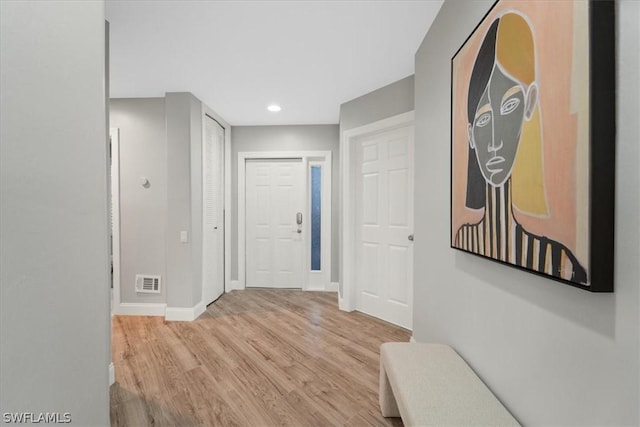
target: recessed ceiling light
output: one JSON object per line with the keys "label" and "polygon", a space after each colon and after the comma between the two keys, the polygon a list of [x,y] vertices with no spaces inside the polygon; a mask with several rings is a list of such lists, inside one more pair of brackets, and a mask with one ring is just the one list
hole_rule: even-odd
{"label": "recessed ceiling light", "polygon": [[273,112],[277,112],[281,111],[281,107],[279,105],[275,104],[272,104],[267,107],[268,111]]}

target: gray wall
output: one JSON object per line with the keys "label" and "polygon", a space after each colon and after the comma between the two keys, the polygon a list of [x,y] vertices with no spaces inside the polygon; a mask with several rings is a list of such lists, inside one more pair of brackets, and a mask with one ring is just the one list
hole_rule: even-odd
{"label": "gray wall", "polygon": [[[194,307],[201,299],[202,243],[202,120],[203,104],[190,93],[168,93],[162,98],[111,99],[110,104],[111,115],[110,126],[120,128],[121,266],[121,303],[167,303],[168,307]],[[135,274],[161,274],[163,278],[162,291],[160,295],[135,293]],[[180,243],[180,231],[188,231],[188,243]],[[150,188],[143,188],[139,179],[144,176],[150,180]]]}
{"label": "gray wall", "polygon": [[232,255],[231,276],[232,280],[238,280],[238,220],[237,216],[238,208],[238,176],[237,166],[238,152],[275,151],[308,151],[319,150],[332,152],[332,258],[331,282],[338,282],[339,272],[338,268],[339,252],[338,240],[339,220],[339,144],[338,125],[293,125],[291,126],[240,126],[232,128],[231,155],[231,249]]}
{"label": "gray wall", "polygon": [[447,0],[416,55],[416,165],[416,212],[414,337],[420,342],[447,342],[455,348],[524,425],[639,425],[639,282],[640,272],[639,197],[639,85],[639,1],[618,1],[618,112],[615,294],[594,294],[449,249],[450,109],[450,59],[492,4],[493,0],[464,2]]}
{"label": "gray wall", "polygon": [[[186,93],[167,93],[165,99],[167,150],[167,230],[166,240],[167,307],[192,307],[201,301],[202,235],[201,222],[202,211],[201,169],[202,117],[201,102],[191,94]],[[189,243],[180,243],[180,231],[188,231]],[[192,161],[195,166],[193,171],[191,167]]]}
{"label": "gray wall", "polygon": [[[190,122],[189,144],[190,148],[190,173],[191,191],[190,195],[191,207],[191,218],[190,239],[192,259],[191,260],[191,266],[193,278],[191,284],[192,306],[199,303],[202,299],[203,232],[203,169],[202,165],[203,161],[202,155],[204,138],[203,131],[203,105],[199,99],[188,93],[189,100]],[[177,306],[175,301],[172,300],[170,306]]]}
{"label": "gray wall", "polygon": [[0,260],[0,412],[70,412],[74,425],[109,425],[108,367],[109,361],[109,294],[107,192],[107,152],[105,110],[105,26],[103,1],[87,2],[0,2],[0,54],[2,95],[0,99]]}
{"label": "gray wall", "polygon": [[[135,99],[110,99],[110,127],[119,128],[120,140],[120,207],[121,241],[121,282],[120,286],[121,302],[128,303],[166,303],[166,286],[162,286],[161,294],[135,293],[135,274],[159,274],[166,281],[166,255],[165,238],[167,199],[167,166],[165,126],[165,98],[137,98]],[[149,188],[144,188],[139,181],[142,176],[148,178],[150,183]]]}
{"label": "gray wall", "polygon": [[367,124],[413,110],[414,108],[414,76],[412,75],[357,98],[340,105],[340,132]]}

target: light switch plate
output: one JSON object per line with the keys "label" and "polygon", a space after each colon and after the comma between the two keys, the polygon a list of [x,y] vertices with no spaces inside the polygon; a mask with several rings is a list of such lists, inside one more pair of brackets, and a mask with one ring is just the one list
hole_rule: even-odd
{"label": "light switch plate", "polygon": [[180,234],[180,242],[183,243],[188,243],[188,231],[181,231]]}

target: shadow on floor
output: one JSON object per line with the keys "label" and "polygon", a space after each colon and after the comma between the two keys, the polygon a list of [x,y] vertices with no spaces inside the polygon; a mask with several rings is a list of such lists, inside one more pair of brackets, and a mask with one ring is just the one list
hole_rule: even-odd
{"label": "shadow on floor", "polygon": [[132,393],[121,386],[117,382],[110,387],[110,397],[112,402],[110,412],[111,426],[197,426],[202,425],[198,421],[176,412],[149,398]]}

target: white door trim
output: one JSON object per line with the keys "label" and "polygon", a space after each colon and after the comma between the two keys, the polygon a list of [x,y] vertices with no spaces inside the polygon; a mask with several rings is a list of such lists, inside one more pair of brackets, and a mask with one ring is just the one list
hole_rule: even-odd
{"label": "white door trim", "polygon": [[119,144],[119,128],[110,128],[109,133],[110,138],[111,160],[110,178],[112,225],[111,227],[112,241],[113,294],[111,304],[111,314],[118,314],[120,310],[121,301],[120,296],[120,190],[120,177],[119,173],[120,169]]}
{"label": "white door trim", "polygon": [[[213,280],[216,284],[221,286],[221,294],[225,292],[224,243],[225,230],[224,221],[224,173],[225,169],[224,164],[224,136],[227,130],[214,118],[205,112],[203,119],[203,138],[201,150],[202,163],[201,167],[202,187],[202,262],[201,266],[202,270],[202,302],[205,307],[212,302],[211,298],[209,294],[205,300],[205,289],[211,286],[212,283],[206,284],[206,259],[213,254],[207,251],[207,240],[211,235],[207,236],[207,200],[206,202],[207,182],[206,163],[218,159],[215,164],[220,167],[212,172],[217,176],[213,179],[216,185],[215,193],[220,197],[215,202],[216,217],[217,221],[215,225],[214,239],[216,246],[221,245],[221,247],[216,247],[215,252],[219,262],[216,266],[222,268],[222,275],[219,281],[210,276],[208,280]],[[207,120],[212,120],[222,131],[223,139],[213,147],[211,158],[207,158],[206,149],[208,142],[208,131]],[[221,211],[222,213],[222,218],[218,218]]]}
{"label": "white door trim", "polygon": [[356,309],[356,289],[354,277],[355,255],[355,248],[354,244],[355,238],[355,214],[352,201],[352,188],[355,181],[351,164],[352,160],[350,155],[353,142],[357,138],[381,132],[412,125],[414,121],[414,110],[355,128],[347,130],[342,133],[340,148],[341,170],[341,201],[342,247],[341,253],[342,267],[342,291],[339,295],[339,309],[346,311],[352,311]]}
{"label": "white door trim", "polygon": [[[324,160],[319,160],[308,158],[305,165],[307,173],[306,207],[308,219],[305,223],[305,234],[310,237],[305,249],[305,259],[304,266],[306,274],[306,278],[304,286],[304,290],[313,291],[328,291],[332,289],[331,282],[331,214],[332,183],[331,178],[332,170],[331,156]],[[312,213],[311,198],[312,194],[310,170],[312,166],[320,166],[322,173],[321,200],[321,271],[311,271],[311,237]]]}
{"label": "white door trim", "polygon": [[[224,293],[233,290],[231,282],[231,218],[230,214],[231,200],[231,136],[232,128],[222,117],[202,102],[202,109],[201,113],[202,121],[202,134],[204,139],[205,134],[206,116],[207,115],[219,123],[224,128],[224,204],[223,208],[224,216],[224,287]],[[204,282],[201,286],[203,288]]]}
{"label": "white door trim", "polygon": [[[308,172],[309,162],[319,161],[324,164],[323,173],[322,238],[322,268],[326,278],[325,288],[330,288],[331,266],[331,176],[332,167],[331,151],[288,151],[282,152],[270,151],[262,152],[238,152],[238,186],[237,190],[238,198],[238,282],[234,285],[233,289],[246,289],[246,265],[245,261],[246,251],[246,226],[245,222],[246,212],[246,161],[254,159],[302,159],[306,171],[307,183],[309,176]],[[303,290],[318,290],[307,287],[310,281],[309,254],[310,250],[307,246],[305,250],[305,266]],[[310,235],[310,221],[306,221],[305,235]],[[309,195],[305,185],[307,201]]]}

